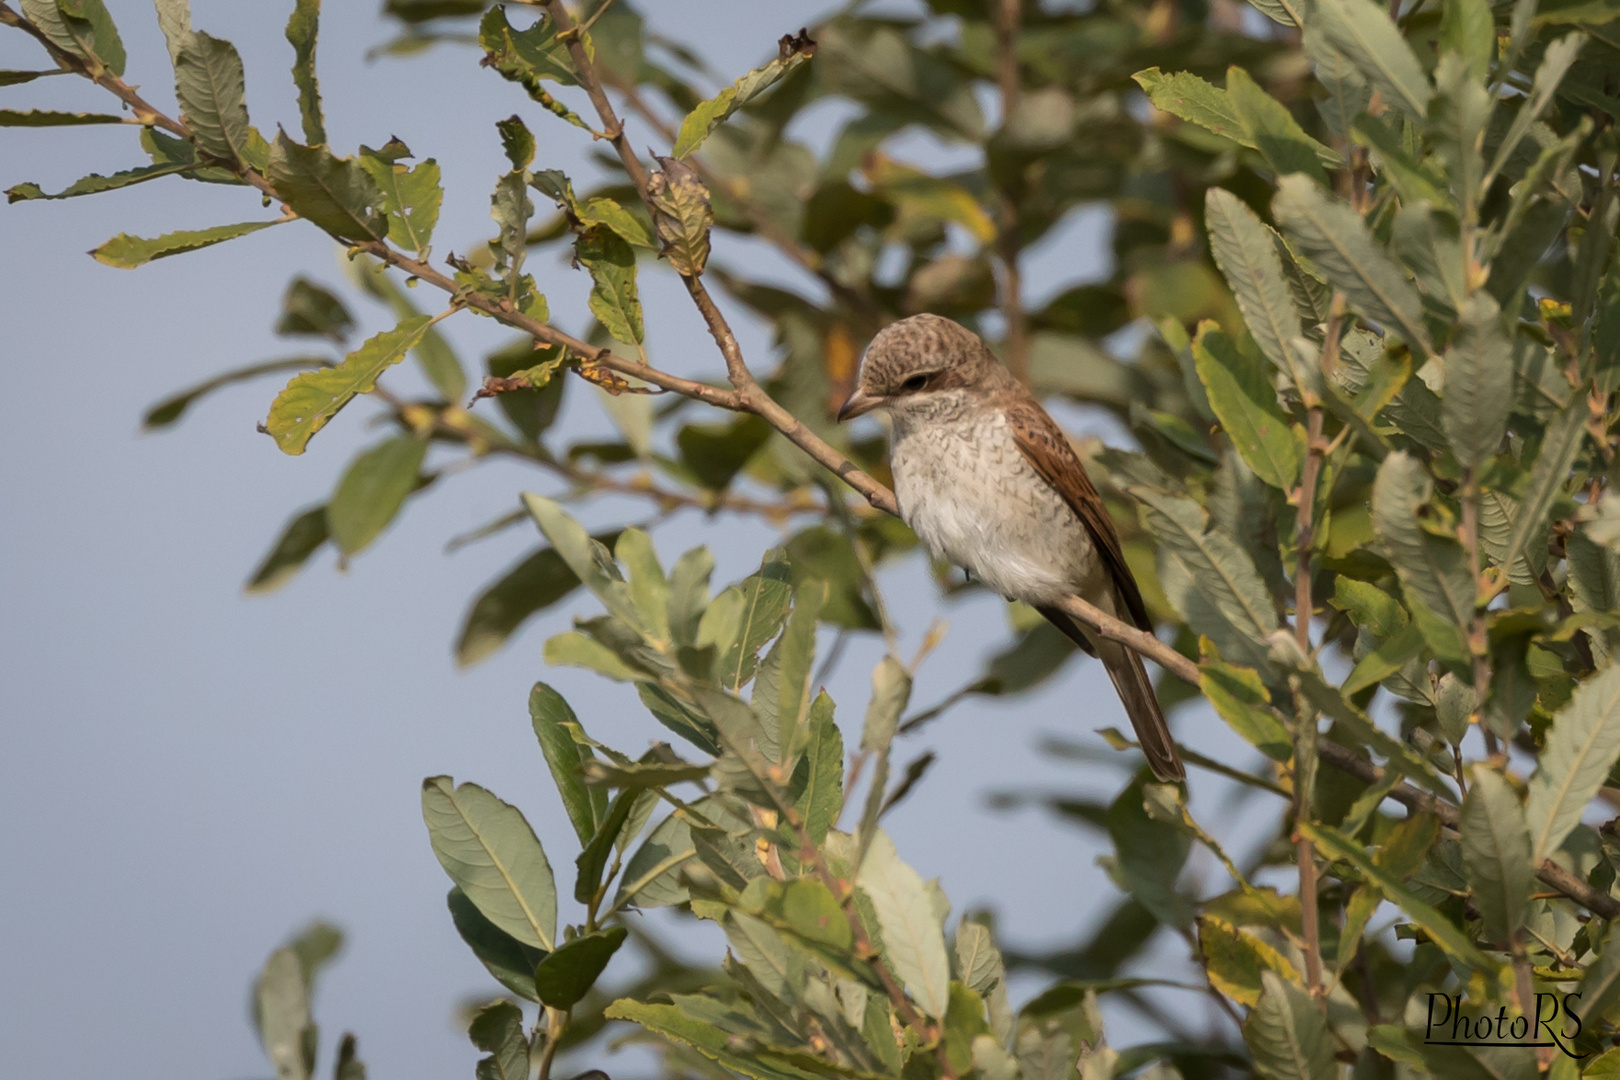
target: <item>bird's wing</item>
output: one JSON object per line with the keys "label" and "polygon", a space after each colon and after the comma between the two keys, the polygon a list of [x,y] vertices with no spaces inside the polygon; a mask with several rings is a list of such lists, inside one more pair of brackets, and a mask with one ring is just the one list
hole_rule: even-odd
{"label": "bird's wing", "polygon": [[1004,406],[1018,448],[1040,476],[1058,492],[1088,530],[1131,619],[1139,628],[1151,633],[1153,628],[1138,586],[1125,560],[1118,534],[1101,497],[1063,433],[1037,401],[1021,395]]}

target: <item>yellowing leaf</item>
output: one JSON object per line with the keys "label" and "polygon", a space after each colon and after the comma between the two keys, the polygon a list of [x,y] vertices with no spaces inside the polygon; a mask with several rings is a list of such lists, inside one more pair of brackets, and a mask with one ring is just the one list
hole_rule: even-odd
{"label": "yellowing leaf", "polygon": [[433,320],[425,315],[405,320],[394,329],[380,333],[369,339],[336,366],[300,374],[292,379],[273,402],[265,427],[285,453],[295,455],[303,453],[310,438],[357,394],[370,392],[381,374],[400,359],[420,340]]}

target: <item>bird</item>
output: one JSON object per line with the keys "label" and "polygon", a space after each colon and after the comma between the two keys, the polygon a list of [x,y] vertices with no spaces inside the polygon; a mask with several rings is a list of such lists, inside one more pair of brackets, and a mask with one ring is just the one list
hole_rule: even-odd
{"label": "bird", "polygon": [[1183,781],[1185,770],[1140,654],[1100,635],[1055,605],[1071,593],[1151,634],[1153,627],[1110,515],[1069,441],[1035,396],[1006,369],[977,334],[949,318],[921,313],[887,325],[872,340],[861,358],[855,388],[836,415],[841,423],[879,409],[891,417],[890,462],[899,514],[934,557],[954,564],[1007,599],[1026,602],[1086,652],[1101,659],[1124,706],[1150,768],[1161,782]]}

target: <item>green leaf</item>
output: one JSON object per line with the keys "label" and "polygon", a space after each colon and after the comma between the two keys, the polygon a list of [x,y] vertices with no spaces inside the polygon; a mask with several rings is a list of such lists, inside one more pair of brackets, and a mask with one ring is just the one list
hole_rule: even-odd
{"label": "green leaf", "polygon": [[1249,329],[1265,356],[1282,372],[1291,369],[1286,344],[1301,333],[1300,313],[1293,301],[1273,234],[1241,200],[1222,188],[1210,188],[1205,196],[1205,216],[1214,258],[1230,286]]}
{"label": "green leaf", "polygon": [[490,216],[498,226],[498,237],[488,245],[495,258],[494,273],[504,284],[508,301],[515,307],[521,307],[525,286],[521,274],[527,251],[527,226],[534,208],[529,196],[524,170],[514,170],[501,176],[492,195]]}
{"label": "green leaf", "polygon": [[194,32],[184,44],[175,63],[176,91],[185,121],[197,146],[209,155],[227,162],[247,163],[253,138],[245,98],[244,73],[241,57],[230,42],[214,38],[203,32]]}
{"label": "green leaf", "polygon": [[89,252],[98,261],[116,268],[134,269],[154,260],[192,251],[244,236],[282,223],[277,220],[224,225],[200,230],[179,231],[148,239],[121,233]]}
{"label": "green leaf", "polygon": [[1216,87],[1200,77],[1184,72],[1165,74],[1156,67],[1137,72],[1132,77],[1142,88],[1155,107],[1231,140],[1250,147],[1248,128],[1226,91]]}
{"label": "green leaf", "polygon": [[166,163],[138,167],[118,172],[108,176],[93,174],[84,177],[55,194],[46,193],[37,184],[25,183],[13,186],[5,191],[9,203],[30,200],[57,200],[121,189],[153,179],[186,171],[187,166],[181,163]]}
{"label": "green leaf", "polygon": [[1466,61],[1468,72],[1472,79],[1483,83],[1489,74],[1490,64],[1496,53],[1496,31],[1490,5],[1486,0],[1448,0],[1443,6],[1439,43],[1442,51],[1451,51]]}
{"label": "green leaf", "polygon": [[603,603],[612,614],[630,626],[639,626],[640,617],[628,586],[606,548],[587,533],[582,526],[555,502],[526,492],[522,497],[527,509],[542,532],[577,576]]}
{"label": "green leaf", "polygon": [[1472,622],[1475,603],[1475,586],[1467,564],[1466,553],[1458,542],[1423,529],[1421,521],[1434,515],[1429,504],[1434,484],[1422,464],[1402,451],[1390,454],[1379,468],[1372,501],[1374,528],[1384,553],[1394,567],[1409,600],[1416,601],[1457,628],[1468,627]]}
{"label": "green leaf", "polygon": [[576,880],[574,890],[574,898],[583,905],[592,903],[601,885],[608,857],[630,819],[636,803],[643,793],[636,790],[625,790],[616,795],[602,816],[596,831],[576,859]]}
{"label": "green leaf", "polygon": [[193,33],[189,4],[189,0],[155,0],[159,25],[164,35],[172,63],[177,63],[180,52]]}
{"label": "green leaf", "polygon": [[636,282],[635,251],[617,233],[604,226],[593,226],[583,231],[576,244],[576,256],[591,274],[593,286],[589,299],[590,310],[615,340],[641,345],[644,340],[643,317]]}
{"label": "green leaf", "polygon": [[324,144],[327,140],[322,114],[322,107],[316,72],[315,59],[321,0],[297,0],[286,27],[285,36],[296,52],[291,76],[298,91],[299,109],[306,142],[313,145]]}
{"label": "green leaf", "polygon": [[824,843],[831,827],[837,820],[843,808],[844,796],[842,784],[843,750],[842,736],[833,718],[834,708],[832,699],[823,690],[810,705],[807,718],[808,742],[795,770],[790,787],[790,794],[812,840],[819,847]]}
{"label": "green leaf", "polygon": [[1339,155],[1307,134],[1284,105],[1266,93],[1242,67],[1228,67],[1226,88],[1230,104],[1247,131],[1248,143],[1258,149],[1277,176],[1298,172],[1309,175],[1321,182],[1326,179],[1322,166],[1336,167],[1342,162]]}
{"label": "green leaf", "polygon": [[721,797],[711,796],[691,802],[686,808],[679,808],[657,826],[626,864],[614,902],[615,909],[630,904],[642,908],[669,906],[684,903],[689,899],[679,868],[696,853],[691,832],[693,821],[701,827],[717,827],[723,831],[745,830],[749,826],[731,812]]}
{"label": "green leaf", "polygon": [[683,463],[703,486],[714,491],[724,491],[759,450],[769,442],[775,430],[759,416],[740,416],[726,424],[686,424],[675,435]]}
{"label": "green leaf", "polygon": [[[615,926],[605,930],[583,935],[564,944],[541,961],[535,972],[535,983],[542,1002],[554,1008],[569,1009],[585,997],[629,933],[623,926]],[[526,1072],[520,1080],[527,1080]]]}
{"label": "green leaf", "polygon": [[1176,881],[1190,853],[1190,839],[1182,830],[1151,817],[1146,810],[1142,784],[1139,777],[1118,795],[1108,809],[1106,823],[1114,848],[1114,857],[1104,864],[1117,885],[1149,910],[1160,922],[1175,928],[1186,927],[1192,920],[1191,903],[1176,888]]}
{"label": "green leaf", "polygon": [[473,1019],[468,1030],[469,1037],[476,1047],[491,1055],[476,1063],[476,1080],[528,1080],[530,1068],[528,1040],[523,1029],[523,1016],[521,1010],[510,1002],[497,1001],[484,1006]]}
{"label": "green leaf", "polygon": [[1492,112],[1492,96],[1482,80],[1470,73],[1468,62],[1457,53],[1444,53],[1433,72],[1437,91],[1430,104],[1428,130],[1440,164],[1444,166],[1462,209],[1461,218],[1472,221],[1477,217],[1479,204],[1485,193],[1482,187],[1483,162],[1481,149]]}
{"label": "green leaf", "polygon": [[1303,459],[1301,442],[1278,403],[1271,369],[1244,356],[1227,337],[1206,320],[1192,346],[1198,376],[1205,389],[1211,408],[1244,460],[1261,480],[1287,493],[1296,485]]}
{"label": "green leaf", "polygon": [[1462,806],[1460,831],[1463,861],[1475,905],[1482,917],[1485,940],[1504,946],[1524,923],[1535,878],[1529,829],[1517,795],[1498,772],[1479,766]]}
{"label": "green leaf", "polygon": [[1536,773],[1530,779],[1526,813],[1532,841],[1532,865],[1537,866],[1558,851],[1608,777],[1620,754],[1620,668],[1610,668],[1585,681],[1555,718],[1547,734]]}
{"label": "green leaf", "polygon": [[1531,92],[1514,117],[1513,121],[1498,147],[1487,173],[1490,178],[1499,175],[1512,158],[1520,143],[1552,101],[1560,84],[1586,42],[1586,35],[1576,31],[1548,44],[1535,73]]}
{"label": "green leaf", "polygon": [[[754,673],[759,650],[777,634],[789,612],[793,596],[790,570],[780,551],[774,549],[767,552],[758,571],[723,593],[704,614],[697,636],[698,646],[713,645],[716,649],[716,673],[722,685],[732,689],[740,688]],[[722,604],[727,595],[736,598]]]}
{"label": "green leaf", "polygon": [[364,549],[392,522],[407,498],[418,486],[419,475],[427,450],[427,442],[412,436],[398,436],[387,440],[358,455],[343,474],[328,505],[328,522],[333,540],[344,555],[353,555]]}
{"label": "green leaf", "polygon": [[[488,10],[479,25],[479,43],[486,53],[484,64],[492,67],[506,79],[521,83],[534,95],[541,80],[550,80],[566,86],[578,85],[566,44],[558,40],[555,23],[549,18],[542,18],[525,30],[517,30],[509,24],[504,7],[496,6]],[[593,52],[586,36],[587,52]]]}
{"label": "green leaf", "polygon": [[7,70],[0,70],[0,86],[21,85],[43,77],[66,73],[60,69],[45,71]]}
{"label": "green leaf", "polygon": [[1414,923],[1421,927],[1448,956],[1482,973],[1495,974],[1496,966],[1450,920],[1408,890],[1394,874],[1371,858],[1358,842],[1327,826],[1309,822],[1297,824],[1299,831],[1315,842],[1326,857],[1348,860],[1390,902],[1394,904]]}
{"label": "green leaf", "polygon": [[543,547],[532,552],[484,589],[474,601],[465,618],[456,646],[457,664],[468,666],[479,662],[498,650],[529,617],[556,604],[573,592],[581,583],[553,548]]}
{"label": "green leaf", "polygon": [[58,0],[58,7],[68,28],[79,40],[87,52],[99,59],[114,75],[121,76],[125,73],[126,59],[125,48],[110,14],[102,0]]}
{"label": "green leaf", "polygon": [[299,356],[257,364],[227,372],[171,396],[149,408],[142,418],[143,430],[152,431],[173,425],[200,398],[220,388],[268,374],[290,371],[299,371],[331,365],[329,360],[320,356]]}
{"label": "green leaf", "polygon": [[370,393],[382,373],[401,359],[422,337],[432,321],[428,316],[417,316],[370,338],[336,366],[295,376],[280,393],[271,406],[266,428],[283,451],[294,456],[303,453],[311,437],[357,394]]}
{"label": "green leaf", "polygon": [[1286,762],[1293,754],[1292,736],[1270,707],[1271,696],[1255,670],[1225,663],[1218,659],[1205,659],[1200,669],[1200,688],[1222,719],[1247,741],[1276,762]]}
{"label": "green leaf", "polygon": [[672,152],[676,159],[684,158],[700,147],[710,134],[735,112],[801,65],[808,62],[815,52],[814,44],[800,45],[797,39],[787,38],[778,57],[767,64],[750,71],[713,98],[702,102],[689,112],[681,123]]}
{"label": "green leaf", "polygon": [[1250,557],[1229,535],[1218,529],[1206,531],[1209,523],[1204,509],[1191,499],[1132,484],[1126,490],[1141,504],[1147,525],[1160,542],[1161,565],[1170,572],[1163,582],[1172,602],[1196,633],[1211,637],[1224,654],[1262,668],[1270,663],[1268,637],[1278,626],[1275,607]]}
{"label": "green leaf", "polygon": [[680,275],[694,278],[703,272],[710,252],[710,232],[714,218],[708,190],[691,167],[675,159],[659,158],[661,168],[648,179],[648,191],[653,213],[654,228],[662,245],[661,254]]}
{"label": "green leaf", "polygon": [[253,1015],[262,1048],[277,1072],[278,1080],[310,1080],[314,1067],[313,1021],[310,1008],[310,988],[305,976],[304,967],[296,950],[291,945],[281,947],[271,954],[255,983],[253,999]]}
{"label": "green leaf", "polygon": [[1251,1052],[1255,1071],[1264,1080],[1337,1080],[1339,1069],[1335,1060],[1333,1041],[1322,1012],[1305,989],[1269,970],[1261,974],[1262,990],[1257,1004],[1243,1024],[1243,1037]]}
{"label": "green leaf", "polygon": [[507,934],[485,917],[459,887],[453,887],[446,898],[457,932],[479,960],[500,984],[526,1000],[538,1001],[533,975],[536,966],[547,954],[542,950],[526,945]]}
{"label": "green leaf", "polygon": [[1320,27],[1329,42],[1353,62],[1371,86],[1380,91],[1385,101],[1420,122],[1426,119],[1432,89],[1415,54],[1385,9],[1371,0],[1318,0],[1313,16],[1314,25]]}
{"label": "green leaf", "polygon": [[0,127],[46,127],[109,124],[121,124],[131,122],[128,118],[112,114],[80,113],[46,110],[23,110],[0,109]]}
{"label": "green leaf", "polygon": [[[430,326],[412,351],[419,366],[428,379],[448,401],[457,402],[466,397],[467,379],[457,356],[437,328]],[[370,295],[386,303],[397,319],[404,320],[422,314],[381,265],[372,260],[362,258],[351,261],[352,278]],[[431,162],[425,162],[413,172],[420,172],[431,166],[436,191],[438,168]],[[436,219],[438,209],[437,194],[432,204],[432,218]],[[425,242],[428,234],[416,232],[417,236]],[[427,220],[424,226],[431,232],[432,220]],[[510,395],[501,395],[503,404]]]}
{"label": "green leaf", "polygon": [[364,167],[351,158],[338,158],[321,146],[301,146],[280,131],[269,155],[268,176],[278,195],[294,212],[341,240],[384,240],[389,236],[390,222],[383,209],[385,200],[381,190]]}
{"label": "green leaf", "polygon": [[811,679],[815,656],[815,640],[826,592],[825,586],[815,582],[797,590],[791,616],[771,652],[776,661],[776,734],[780,760],[786,767],[795,762],[810,738],[807,716],[811,699]]}
{"label": "green leaf", "polygon": [[246,592],[266,594],[286,583],[329,538],[326,511],[326,506],[322,504],[297,513],[289,522],[281,535],[254,572],[246,587]]}
{"label": "green leaf", "polygon": [[1513,527],[1500,564],[1511,569],[1520,556],[1525,555],[1533,537],[1544,534],[1554,501],[1560,494],[1583,447],[1589,413],[1586,398],[1573,394],[1573,399],[1565,410],[1548,424],[1527,486],[1513,521]]}
{"label": "green leaf", "polygon": [[637,528],[623,530],[614,544],[614,557],[629,570],[630,593],[642,624],[655,639],[668,640],[670,636],[668,621],[668,583],[650,538],[646,532]]}
{"label": "green leaf", "polygon": [[1363,113],[1352,119],[1351,134],[1357,144],[1369,148],[1380,173],[1390,181],[1409,208],[1419,202],[1428,202],[1432,207],[1450,210],[1456,206],[1443,176],[1438,175],[1438,159],[1428,157],[1421,165],[1409,152],[1398,129],[1382,120]]}
{"label": "green leaf", "polygon": [[1317,82],[1328,91],[1328,98],[1317,102],[1318,111],[1332,134],[1342,140],[1349,141],[1354,121],[1365,112],[1370,102],[1371,90],[1353,63],[1327,40],[1319,27],[1313,25],[1304,28],[1301,43],[1308,58],[1314,63]]}
{"label": "green leaf", "polygon": [[276,334],[291,336],[299,335],[325,337],[337,342],[343,341],[356,325],[353,317],[339,298],[328,290],[301,276],[292,281],[283,297],[282,314],[275,327]]}
{"label": "green leaf", "polygon": [[912,677],[902,663],[892,656],[885,655],[872,672],[872,694],[865,716],[860,749],[864,752],[886,752],[892,742],[900,717],[909,701],[912,688]]}
{"label": "green leaf", "polygon": [[[433,159],[427,159],[412,167],[380,157],[376,152],[363,147],[358,162],[371,177],[382,195],[380,209],[388,216],[388,238],[394,244],[416,252],[418,257],[425,260],[430,253],[432,234],[438,218],[443,197],[440,165]],[[459,398],[464,390],[450,397]]]}
{"label": "green leaf", "polygon": [[880,830],[874,833],[858,872],[856,884],[871,899],[881,930],[885,958],[922,1010],[931,1017],[944,1018],[949,1005],[950,970],[942,928],[928,898],[928,890],[917,872],[901,861],[888,835]]}
{"label": "green leaf", "polygon": [[1332,197],[1302,175],[1283,176],[1271,208],[1302,251],[1361,312],[1387,328],[1398,332],[1415,347],[1428,351],[1430,341],[1421,321],[1421,302],[1413,286],[1373,238],[1358,212]]}
{"label": "green leaf", "polygon": [[583,730],[571,708],[558,692],[544,682],[537,682],[530,693],[529,708],[533,727],[565,809],[583,847],[589,843],[606,816],[608,799],[605,792],[588,789],[584,782],[582,770],[586,762],[594,759],[594,754],[582,739]]}
{"label": "green leaf", "polygon": [[1212,915],[1200,915],[1197,920],[1199,950],[1211,986],[1232,1000],[1251,1009],[1261,1000],[1263,975],[1270,972],[1293,984],[1301,984],[1300,975],[1282,954],[1256,934]]}
{"label": "green leaf", "polygon": [[1463,467],[1478,470],[1493,458],[1500,448],[1513,400],[1514,369],[1511,343],[1504,330],[1498,305],[1487,293],[1477,291],[1469,296],[1460,313],[1457,333],[1445,356],[1446,381],[1442,398],[1442,423],[1454,455]]}
{"label": "green leaf", "polygon": [[734,1037],[717,1026],[685,1016],[676,1005],[645,1004],[621,998],[608,1007],[605,1013],[607,1018],[630,1021],[664,1037],[690,1046],[700,1054],[731,1071],[755,1080],[825,1080],[819,1060],[814,1062],[815,1068],[806,1067],[794,1059],[798,1056],[764,1046],[743,1050]]}
{"label": "green leaf", "polygon": [[555,931],[556,895],[553,873],[542,846],[519,811],[476,784],[464,783],[457,788],[449,777],[441,776],[424,780],[422,792],[423,812],[435,853],[446,872],[490,922],[523,944],[551,951]]}

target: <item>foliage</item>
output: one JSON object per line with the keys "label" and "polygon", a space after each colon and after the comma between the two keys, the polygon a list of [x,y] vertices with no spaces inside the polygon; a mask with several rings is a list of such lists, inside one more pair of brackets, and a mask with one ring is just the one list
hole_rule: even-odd
{"label": "foliage", "polygon": [[[298,367],[265,423],[280,449],[296,455],[357,396],[379,400],[396,431],[351,462],[328,505],[297,514],[253,581],[270,589],[330,541],[347,557],[372,544],[427,480],[427,451],[518,458],[566,482],[568,500],[609,492],[786,522],[784,542],[745,580],[711,593],[712,557],[700,547],[666,568],[640,528],[590,535],[556,500],[535,495],[492,529],[534,523],[545,542],[473,602],[458,654],[471,663],[582,584],[603,610],[546,642],[545,658],[634,685],[653,718],[693,749],[660,743],[636,760],[602,743],[545,682],[530,697],[534,729],[579,845],[570,909],[523,814],[477,784],[426,780],[422,806],[457,928],[503,990],[539,1007],[532,1031],[513,1003],[494,1002],[471,1023],[480,1076],[525,1077],[617,1019],[663,1048],[670,1075],[787,1078],[1118,1076],[1164,1058],[1189,1077],[1241,1067],[1269,1077],[1536,1075],[1533,1049],[1435,1046],[1423,1031],[1431,994],[1464,995],[1472,1012],[1535,1017],[1538,992],[1581,993],[1580,1054],[1615,1034],[1619,846],[1586,823],[1620,761],[1620,530],[1612,494],[1620,360],[1618,5],[1251,0],[1280,29],[1248,34],[1231,3],[1048,5],[937,0],[917,18],[846,11],[781,43],[777,57],[706,100],[684,49],[648,34],[628,0],[581,12],[390,0],[399,53],[457,37],[457,19],[474,18],[486,65],[558,120],[601,130],[623,175],[581,198],[518,116],[496,125],[510,163],[490,200],[497,236],[443,273],[426,261],[441,199],[437,166],[395,141],[344,156],[327,146],[315,69],[318,5],[299,0],[288,27],[304,142],[252,126],[235,48],[192,28],[184,0],[158,0],[182,109],[167,118],[122,80],[126,54],[101,0],[21,0],[0,22],[34,37],[59,69],[94,79],[128,107],[152,164],[82,180],[55,196],[21,182],[11,201],[73,197],[169,177],[252,186],[347,247],[361,287],[400,319],[338,360],[306,356],[226,374],[153,410],[155,427],[224,381]],[[927,309],[990,331],[1010,369],[1039,392],[1105,409],[1130,426],[1139,450],[1084,448],[1164,636],[1124,639],[1201,693],[1258,755],[1248,765],[1186,757],[1280,803],[1276,841],[1240,866],[1176,787],[1133,780],[1107,804],[1061,799],[1054,808],[1109,834],[1109,873],[1128,897],[1079,950],[1018,960],[1064,978],[1014,1013],[995,936],[904,863],[881,824],[927,763],[890,785],[891,740],[941,710],[906,717],[916,663],[881,662],[849,778],[833,703],[813,681],[818,629],[887,630],[872,571],[915,548],[883,483],[883,446],[833,425],[863,341],[893,318]],[[1098,994],[1132,995],[1158,980],[1119,977],[1160,925],[1184,936],[1233,1026],[1201,1037],[1161,1015],[1167,1041],[1114,1050],[1101,1032]],[[728,386],[680,378],[648,366],[637,276],[658,255],[681,277],[721,350]],[[305,936],[273,955],[258,983],[254,1018],[278,1076],[310,1077],[316,1058],[308,986],[334,945]],[[1024,311],[1019,258],[1080,204],[1100,199],[1114,212],[1114,271]],[[693,970],[661,956],[632,913],[674,906],[724,929],[730,950],[718,970]],[[555,327],[530,252],[563,243],[592,280],[593,332],[578,340]],[[958,694],[1016,692],[1047,679],[1071,654],[1039,627],[1026,630]],[[461,404],[468,376],[435,324],[469,310],[525,335],[486,360],[488,409]],[[816,281],[797,293],[712,262],[711,230],[760,236]],[[620,430],[619,442],[557,446],[553,426],[570,374],[596,384]],[[278,223],[270,219],[156,238],[116,237],[93,254],[130,268]],[[302,280],[288,292],[283,331],[343,342],[355,322],[340,298]],[[756,382],[709,284],[774,325],[781,365]],[[918,129],[979,151],[977,166],[942,176],[891,156],[895,136]],[[820,159],[792,136],[795,117],[834,97],[854,114]],[[598,984],[629,937],[658,960],[649,978],[612,1001]],[[379,384],[410,353],[438,396],[404,401]],[[672,150],[649,165],[629,147],[614,98]],[[1232,887],[1211,893],[1184,873],[1195,843],[1221,863]],[[0,124],[37,126],[113,122],[113,115],[2,111]],[[643,405],[649,390],[734,412],[729,422]],[[438,318],[416,311],[395,277],[446,293]],[[361,1074],[351,1038],[339,1049],[338,1080]],[[996,125],[980,109],[983,88],[1000,95]],[[537,226],[535,192],[559,212]],[[1575,1076],[1573,1056],[1538,1063]]]}

